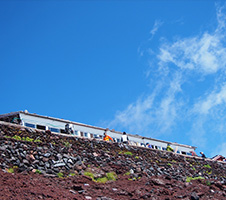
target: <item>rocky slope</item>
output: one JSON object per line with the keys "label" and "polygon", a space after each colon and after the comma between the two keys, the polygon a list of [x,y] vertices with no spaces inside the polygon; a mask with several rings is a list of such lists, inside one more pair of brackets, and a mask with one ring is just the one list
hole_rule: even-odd
{"label": "rocky slope", "polygon": [[226,164],[217,162],[206,159],[201,159],[197,157],[183,156],[169,152],[124,145],[117,143],[108,143],[103,141],[63,136],[10,124],[4,122],[0,122],[0,169],[1,178],[0,181],[0,199],[100,199],[98,200],[123,199],[226,199]]}

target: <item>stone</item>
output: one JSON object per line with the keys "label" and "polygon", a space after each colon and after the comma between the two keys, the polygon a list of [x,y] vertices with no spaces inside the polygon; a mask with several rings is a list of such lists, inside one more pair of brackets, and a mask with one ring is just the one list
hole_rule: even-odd
{"label": "stone", "polygon": [[50,153],[46,153],[43,155],[45,158],[48,158],[52,155]]}
{"label": "stone", "polygon": [[59,163],[54,164],[53,168],[54,166],[54,168],[58,167],[62,167],[66,165],[64,162],[61,162]]}

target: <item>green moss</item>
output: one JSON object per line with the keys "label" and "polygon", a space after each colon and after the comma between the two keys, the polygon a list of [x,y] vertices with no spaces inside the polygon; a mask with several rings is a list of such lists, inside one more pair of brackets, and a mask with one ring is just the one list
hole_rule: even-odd
{"label": "green moss", "polygon": [[193,180],[204,179],[204,178],[200,176],[198,177],[193,177],[195,178],[191,177],[187,177],[186,179],[186,182],[189,182]]}

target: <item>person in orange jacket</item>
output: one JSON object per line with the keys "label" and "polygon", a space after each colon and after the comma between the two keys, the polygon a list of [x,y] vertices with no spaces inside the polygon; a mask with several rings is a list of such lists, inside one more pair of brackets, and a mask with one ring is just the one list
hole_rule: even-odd
{"label": "person in orange jacket", "polygon": [[110,139],[113,143],[114,142],[112,138],[108,135],[106,134],[108,133],[106,133],[108,129],[106,129],[104,133],[104,137],[103,140],[105,141],[109,141]]}

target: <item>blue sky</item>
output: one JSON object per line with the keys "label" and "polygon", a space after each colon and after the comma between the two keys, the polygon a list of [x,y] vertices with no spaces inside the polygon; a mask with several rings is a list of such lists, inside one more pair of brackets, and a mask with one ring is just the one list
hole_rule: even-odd
{"label": "blue sky", "polygon": [[226,49],[226,6],[225,1],[192,1],[188,0],[178,1],[137,1],[55,1],[0,1],[0,65],[1,69],[0,78],[1,93],[0,104],[0,113],[6,113],[26,109],[32,113],[67,119],[92,125],[111,128],[116,130],[179,143],[197,146],[197,152],[202,151],[209,157],[219,154],[226,156]]}

